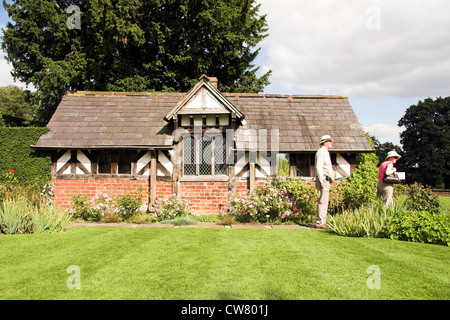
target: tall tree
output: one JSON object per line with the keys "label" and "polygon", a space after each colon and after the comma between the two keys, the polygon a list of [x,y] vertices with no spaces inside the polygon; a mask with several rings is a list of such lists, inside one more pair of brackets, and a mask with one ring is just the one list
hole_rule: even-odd
{"label": "tall tree", "polygon": [[25,126],[31,123],[35,115],[37,107],[30,102],[30,92],[13,85],[0,87],[0,126]]}
{"label": "tall tree", "polygon": [[407,182],[419,182],[433,187],[444,188],[450,188],[450,97],[444,98],[440,97],[434,100],[429,97],[423,101],[419,101],[417,105],[413,105],[408,108],[405,114],[398,122],[398,126],[405,126],[405,130],[400,135],[405,154],[403,160],[410,169],[407,178]]}
{"label": "tall tree", "polygon": [[[404,153],[401,147],[390,142],[381,143],[376,136],[372,135],[369,134],[370,139],[372,139],[373,143],[373,147],[378,158],[378,165],[385,161],[385,157],[386,157],[389,151],[395,150],[399,155],[403,156]],[[398,167],[398,162],[396,165],[397,169]]]}
{"label": "tall tree", "polygon": [[4,0],[3,4],[14,23],[8,23],[4,34],[2,47],[13,67],[13,76],[20,81],[33,84],[37,89],[37,97],[40,103],[40,115],[43,125],[48,121],[66,90],[132,91],[185,91],[192,87],[202,73],[219,78],[219,90],[231,92],[260,92],[269,82],[270,71],[258,77],[258,68],[253,63],[259,52],[258,44],[268,33],[265,15],[259,15],[259,4],[254,0],[100,0],[17,0],[9,4]]}

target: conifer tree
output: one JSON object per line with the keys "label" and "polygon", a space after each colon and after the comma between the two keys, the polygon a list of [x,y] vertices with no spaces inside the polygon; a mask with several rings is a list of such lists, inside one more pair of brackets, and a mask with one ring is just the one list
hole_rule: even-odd
{"label": "conifer tree", "polygon": [[125,91],[176,91],[183,92],[191,88],[202,74],[219,78],[219,90],[230,92],[260,92],[269,82],[270,71],[260,76],[253,62],[259,53],[258,43],[267,35],[267,23],[264,15],[259,14],[259,5],[253,0],[131,0],[127,1],[111,0],[46,0],[17,0],[10,2],[2,2],[13,22],[6,25],[2,46],[6,53],[7,60],[12,63],[14,79],[36,86],[36,97],[40,104],[40,123],[46,125],[66,90]]}

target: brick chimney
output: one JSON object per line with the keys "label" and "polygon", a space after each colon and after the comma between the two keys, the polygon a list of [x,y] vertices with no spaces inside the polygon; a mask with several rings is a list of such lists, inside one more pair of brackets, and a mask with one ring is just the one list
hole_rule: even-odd
{"label": "brick chimney", "polygon": [[217,77],[207,77],[212,86],[216,88],[216,90],[218,85],[218,81]]}
{"label": "brick chimney", "polygon": [[217,89],[218,84],[218,80],[217,77],[209,77],[204,74],[198,79],[200,80],[204,78],[208,79],[208,81],[211,85]]}

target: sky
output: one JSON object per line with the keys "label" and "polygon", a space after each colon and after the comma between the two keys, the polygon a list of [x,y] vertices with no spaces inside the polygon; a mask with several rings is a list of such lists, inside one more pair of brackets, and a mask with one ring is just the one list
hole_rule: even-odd
{"label": "sky", "polygon": [[[256,0],[261,4],[260,13],[267,15],[269,34],[258,46],[262,48],[254,64],[260,67],[260,75],[272,69],[271,84],[265,88],[264,93],[276,94],[321,95],[334,95],[347,96],[363,129],[378,138],[381,143],[388,142],[401,145],[399,134],[404,130],[396,124],[405,113],[406,109],[424,99],[450,96],[450,1],[444,0]],[[24,87],[21,83],[14,83],[10,74],[11,66],[4,60],[4,53],[0,51],[0,86],[14,84]],[[0,26],[5,26],[9,20],[5,10],[0,8]]]}

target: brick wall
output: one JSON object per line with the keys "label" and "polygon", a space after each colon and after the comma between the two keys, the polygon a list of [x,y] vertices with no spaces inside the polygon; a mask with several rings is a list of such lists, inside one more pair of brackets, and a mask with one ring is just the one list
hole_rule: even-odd
{"label": "brick wall", "polygon": [[142,200],[143,204],[148,204],[149,183],[148,180],[127,180],[105,179],[100,180],[80,179],[75,180],[73,179],[59,179],[50,181],[55,185],[54,191],[55,199],[54,204],[59,207],[70,208],[72,204],[71,196],[79,194],[84,194],[94,198],[97,192],[103,192],[113,196],[122,195],[135,191],[140,187],[142,188]]}
{"label": "brick wall", "polygon": [[[142,201],[143,205],[148,205],[148,200],[150,192],[148,180],[128,180],[106,179],[59,179],[51,181],[55,186],[54,192],[55,196],[55,205],[59,207],[70,208],[72,205],[72,195],[83,194],[93,197],[99,192],[103,192],[113,196],[122,195],[137,190],[140,186],[142,189]],[[228,182],[181,182],[179,190],[179,199],[186,201],[189,205],[195,214],[208,214],[227,213],[227,208]],[[157,197],[163,196],[167,199],[172,193],[172,181],[157,181]],[[237,196],[248,193],[248,181],[237,181],[235,184]],[[260,188],[265,185],[265,181],[256,181],[255,187]]]}
{"label": "brick wall", "polygon": [[220,212],[226,213],[227,204],[228,186],[228,182],[181,182],[179,190],[179,198],[187,202],[195,214],[216,214]]}
{"label": "brick wall", "polygon": [[[236,195],[244,195],[248,193],[249,186],[249,182],[247,181],[236,181],[235,184]],[[258,180],[256,181],[255,182],[255,189],[259,189],[263,187],[267,183],[266,180]]]}
{"label": "brick wall", "polygon": [[159,197],[169,198],[172,194],[172,182],[170,181],[157,181],[157,186],[156,195],[159,199]]}

